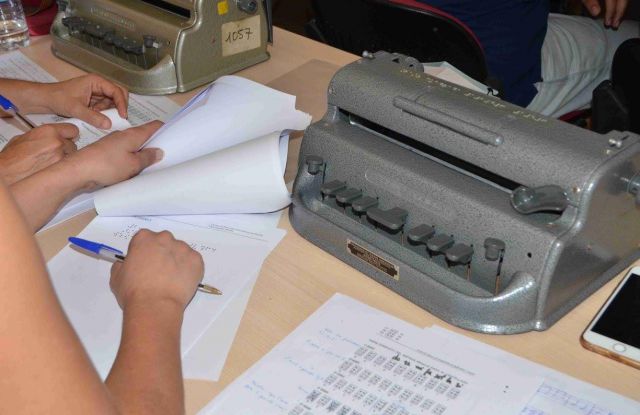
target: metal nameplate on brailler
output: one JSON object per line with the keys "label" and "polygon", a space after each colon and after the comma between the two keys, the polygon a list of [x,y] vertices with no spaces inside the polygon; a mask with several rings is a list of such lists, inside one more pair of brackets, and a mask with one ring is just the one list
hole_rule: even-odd
{"label": "metal nameplate on brailler", "polygon": [[396,265],[384,259],[354,242],[350,240],[347,240],[347,249],[349,253],[388,275],[390,277],[396,280],[399,280],[399,267]]}

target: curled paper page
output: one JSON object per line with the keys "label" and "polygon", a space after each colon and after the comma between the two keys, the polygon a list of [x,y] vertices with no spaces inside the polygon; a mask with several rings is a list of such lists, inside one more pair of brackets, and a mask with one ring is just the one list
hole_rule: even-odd
{"label": "curled paper page", "polygon": [[160,148],[166,153],[162,161],[145,170],[144,175],[179,163],[275,132],[287,130],[303,130],[311,123],[311,116],[295,109],[296,97],[273,89],[247,79],[236,76],[223,76],[194,98],[147,142],[144,147]]}
{"label": "curled paper page", "polygon": [[290,205],[290,195],[283,178],[288,148],[288,134],[272,133],[262,137],[213,153],[145,175],[140,175],[122,183],[100,190],[95,196],[95,206],[100,216],[174,215],[233,213],[262,213],[275,211]]}
{"label": "curled paper page", "polygon": [[99,214],[105,216],[214,214],[223,213],[264,213],[282,209],[290,203],[290,195],[286,188],[283,177],[286,164],[288,145],[288,131],[305,129],[311,123],[311,116],[295,109],[296,97],[236,76],[225,76],[193,98],[142,146],[163,149],[164,159],[147,169],[142,174],[127,181],[98,191],[95,197],[95,207]]}
{"label": "curled paper page", "polygon": [[[132,127],[131,123],[126,119],[121,117],[118,112],[119,111],[115,108],[104,110],[100,112],[108,118],[112,124],[110,129],[107,130],[99,129],[105,133],[124,130]],[[81,129],[86,128],[96,129],[85,122],[75,118],[64,120],[60,122],[72,123]]]}

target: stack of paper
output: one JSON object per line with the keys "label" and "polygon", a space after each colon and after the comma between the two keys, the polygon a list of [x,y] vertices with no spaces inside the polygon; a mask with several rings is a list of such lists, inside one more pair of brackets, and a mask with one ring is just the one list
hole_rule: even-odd
{"label": "stack of paper", "polygon": [[240,77],[226,76],[220,78],[190,102],[143,146],[163,149],[165,156],[161,162],[145,170],[142,174],[127,181],[101,190],[96,194],[95,205],[99,215],[108,216],[159,215],[238,213],[260,213],[276,211],[290,205],[290,195],[284,182],[288,145],[288,131],[303,130],[310,124],[311,116],[295,109],[295,97]]}
{"label": "stack of paper", "polygon": [[213,401],[201,411],[200,415],[235,414],[306,415],[330,413],[348,415],[470,414],[513,415],[637,415],[640,403],[583,382],[439,327],[422,329],[337,293],[263,358],[229,386]]}

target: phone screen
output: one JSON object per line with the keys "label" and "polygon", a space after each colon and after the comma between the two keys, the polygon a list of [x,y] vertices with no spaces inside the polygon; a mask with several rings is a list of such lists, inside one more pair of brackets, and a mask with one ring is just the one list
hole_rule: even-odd
{"label": "phone screen", "polygon": [[592,331],[622,343],[638,348],[640,348],[640,276],[636,274],[631,274],[615,297],[593,327]]}

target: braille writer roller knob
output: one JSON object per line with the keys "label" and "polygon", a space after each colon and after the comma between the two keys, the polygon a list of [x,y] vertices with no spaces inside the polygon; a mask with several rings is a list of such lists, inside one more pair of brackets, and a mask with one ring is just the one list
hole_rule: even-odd
{"label": "braille writer roller knob", "polygon": [[258,9],[258,4],[257,0],[237,0],[237,6],[240,10],[249,14],[255,14]]}
{"label": "braille writer roller knob", "polygon": [[629,181],[628,188],[628,192],[633,195],[635,196],[635,200],[637,205],[640,205],[640,173],[638,173]]}
{"label": "braille writer roller knob", "polygon": [[513,208],[518,212],[522,214],[528,214],[545,211],[564,212],[569,203],[566,193],[561,187],[554,185],[548,185],[535,188],[531,188],[523,186],[518,187],[511,195],[511,203]]}

